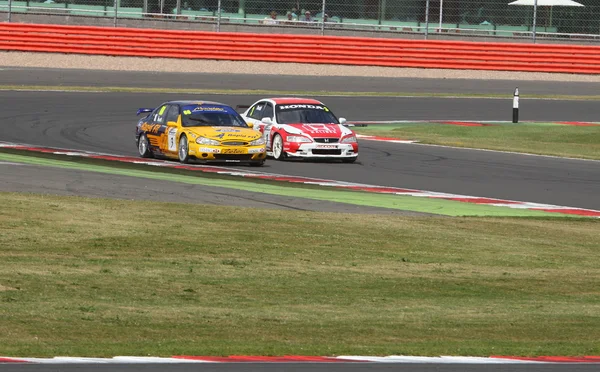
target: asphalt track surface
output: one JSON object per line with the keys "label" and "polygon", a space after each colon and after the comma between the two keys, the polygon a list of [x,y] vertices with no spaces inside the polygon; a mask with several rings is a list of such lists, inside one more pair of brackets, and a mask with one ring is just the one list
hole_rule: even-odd
{"label": "asphalt track surface", "polygon": [[518,86],[522,96],[533,95],[600,95],[599,82],[572,82],[497,80],[412,78],[366,77],[331,77],[300,75],[296,76],[284,75],[259,75],[191,73],[101,71],[74,69],[39,69],[34,68],[22,69],[9,67],[0,70],[0,83],[4,85],[40,85],[138,87],[156,88],[161,87],[187,89],[251,89],[293,91],[383,92],[426,93],[512,94]]}

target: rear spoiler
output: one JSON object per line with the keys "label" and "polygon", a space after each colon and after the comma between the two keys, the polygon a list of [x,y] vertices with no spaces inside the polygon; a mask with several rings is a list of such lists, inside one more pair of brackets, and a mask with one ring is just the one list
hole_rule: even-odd
{"label": "rear spoiler", "polygon": [[143,113],[150,113],[155,109],[153,108],[139,108],[137,111],[136,117],[137,116],[138,116]]}
{"label": "rear spoiler", "polygon": [[245,112],[250,106],[251,105],[236,105],[235,110],[236,112],[241,113]]}

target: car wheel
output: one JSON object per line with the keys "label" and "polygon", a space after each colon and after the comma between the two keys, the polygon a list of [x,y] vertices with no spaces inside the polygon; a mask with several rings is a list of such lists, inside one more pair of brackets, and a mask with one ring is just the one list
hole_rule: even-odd
{"label": "car wheel", "polygon": [[179,161],[182,163],[188,163],[190,158],[189,155],[189,147],[187,138],[185,135],[181,135],[179,142],[178,153]]}
{"label": "car wheel", "polygon": [[283,141],[281,135],[277,134],[275,134],[273,138],[272,145],[272,150],[273,156],[275,160],[284,160],[286,156],[286,155],[283,149]]}
{"label": "car wheel", "polygon": [[357,159],[357,157],[351,157],[349,158],[344,158],[342,159],[343,163],[354,163]]}
{"label": "car wheel", "polygon": [[150,151],[150,147],[148,139],[146,135],[145,134],[141,134],[138,139],[138,149],[139,155],[143,158],[151,158],[152,156],[152,152]]}

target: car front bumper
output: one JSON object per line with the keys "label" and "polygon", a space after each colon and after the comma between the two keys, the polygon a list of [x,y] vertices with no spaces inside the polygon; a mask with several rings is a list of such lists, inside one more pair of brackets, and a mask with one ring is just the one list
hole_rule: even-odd
{"label": "car front bumper", "polygon": [[333,144],[311,143],[288,143],[284,145],[284,150],[289,157],[316,158],[352,158],[358,156],[358,144],[354,143],[337,143]]}

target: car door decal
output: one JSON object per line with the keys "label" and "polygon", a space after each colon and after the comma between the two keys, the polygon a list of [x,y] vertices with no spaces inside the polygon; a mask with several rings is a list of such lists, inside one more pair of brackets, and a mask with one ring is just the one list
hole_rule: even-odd
{"label": "car door decal", "polygon": [[270,125],[266,125],[264,126],[263,135],[264,140],[265,138],[266,144],[266,148],[269,149],[270,149],[272,140],[271,135],[271,133],[273,125],[272,124]]}
{"label": "car door decal", "polygon": [[170,127],[168,131],[168,150],[174,152],[178,151],[177,150],[177,137],[176,139],[177,133],[177,128],[175,127]]}

